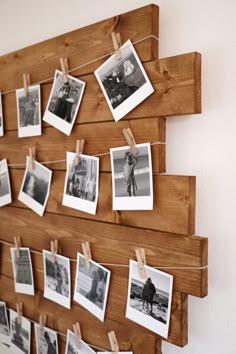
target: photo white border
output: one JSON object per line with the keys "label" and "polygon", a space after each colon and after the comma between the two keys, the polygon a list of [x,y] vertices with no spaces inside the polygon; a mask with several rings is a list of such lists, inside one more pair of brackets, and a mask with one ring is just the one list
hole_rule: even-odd
{"label": "photo white border", "polygon": [[151,267],[146,265],[144,266],[147,278],[152,276],[153,273],[158,273],[162,276],[168,277],[170,282],[169,297],[169,304],[167,314],[167,323],[165,324],[149,316],[148,319],[146,315],[133,308],[129,304],[130,300],[131,286],[131,282],[132,278],[136,279],[144,284],[146,282],[140,277],[139,272],[138,265],[136,261],[130,260],[129,265],[129,274],[128,293],[127,297],[126,316],[128,318],[148,329],[165,338],[168,338],[169,325],[170,319],[171,308],[172,298],[173,280],[173,276]]}
{"label": "photo white border", "polygon": [[88,213],[95,215],[96,213],[98,199],[99,187],[99,158],[97,157],[86,155],[81,154],[80,157],[83,158],[97,161],[97,165],[96,184],[96,198],[94,202],[77,197],[66,194],[68,176],[69,174],[69,166],[75,158],[76,154],[71,152],[67,152],[67,169],[65,178],[64,191],[62,205],[69,207]]}
{"label": "photo white border", "polygon": [[[40,325],[36,323],[34,323],[34,327],[36,342],[36,353],[39,354],[38,350],[40,335]],[[51,333],[55,335],[56,343],[56,352],[57,354],[59,353],[58,348],[58,337],[57,332],[47,327],[44,327],[44,332],[46,329],[46,331]]]}
{"label": "photo white border", "polygon": [[0,174],[5,173],[7,173],[7,182],[8,180],[9,193],[1,197],[0,198],[0,207],[1,207],[5,205],[10,204],[12,201],[11,190],[9,174],[8,166],[7,161],[8,160],[4,159],[0,161]]}
{"label": "photo white border", "polygon": [[[136,144],[137,151],[139,147],[147,147],[148,151],[149,172],[150,192],[150,196],[139,196],[115,197],[115,186],[114,169],[113,152],[120,151],[124,150],[125,155],[125,151],[129,151],[130,147],[128,146],[119,147],[110,149],[111,168],[112,174],[112,200],[113,198],[112,209],[115,210],[153,210],[153,184],[152,167],[152,163],[150,143],[146,143],[142,144]],[[138,159],[138,153],[137,156]]]}
{"label": "photo white border", "polygon": [[11,341],[10,332],[9,323],[7,313],[6,307],[6,303],[2,301],[0,301],[0,305],[3,305],[4,307],[5,317],[7,322],[8,332],[9,334],[7,335],[0,333],[0,342],[1,342],[5,344],[10,345]]}
{"label": "photo white border", "polygon": [[24,88],[18,89],[16,91],[17,114],[18,128],[18,138],[21,138],[35,136],[40,136],[42,132],[41,125],[41,98],[40,85],[32,85],[28,87],[28,89],[29,93],[36,89],[37,89],[38,93],[39,103],[39,124],[31,126],[21,127],[20,126],[20,115],[19,98],[24,95]]}
{"label": "photo white border", "polygon": [[[10,348],[14,353],[18,354],[25,354],[25,352],[21,350],[12,342],[12,339],[13,335],[11,325],[13,317],[14,319],[18,316],[17,312],[14,311],[10,309],[10,333],[11,339]],[[25,317],[21,316],[21,320],[22,326],[28,333],[29,331],[29,340],[28,338],[29,345],[29,349],[27,354],[30,354],[31,350],[31,322],[27,319]]]}
{"label": "photo white border", "polygon": [[125,51],[125,48],[129,48],[131,50],[146,81],[142,86],[116,108],[113,108],[109,98],[102,82],[100,78],[99,71],[106,66],[109,62],[113,61],[117,61],[114,54],[95,71],[94,73],[96,77],[104,95],[115,120],[117,122],[138,105],[150,95],[155,91],[152,85],[137,54],[133,46],[132,42],[129,40],[120,47],[121,53]]}
{"label": "photo white border", "polygon": [[48,171],[49,175],[48,186],[47,194],[45,200],[44,205],[42,205],[28,195],[23,191],[23,188],[25,181],[29,168],[30,160],[29,156],[27,156],[26,163],[26,167],[24,175],[21,186],[20,192],[18,196],[18,199],[39,215],[42,216],[44,213],[48,199],[50,190],[52,174],[52,171],[48,169],[48,168],[36,161],[34,161],[35,164]]}
{"label": "photo white border", "polygon": [[0,91],[0,116],[2,119],[2,125],[0,127],[0,137],[4,136],[4,121],[3,116],[2,101],[2,95]]}
{"label": "photo white border", "polygon": [[43,118],[43,120],[62,132],[68,136],[71,134],[71,131],[74,125],[75,120],[79,110],[81,102],[84,92],[86,83],[83,81],[72,76],[68,75],[68,78],[72,80],[73,81],[77,81],[80,85],[81,83],[82,87],[80,95],[74,115],[73,119],[71,123],[66,122],[65,120],[59,117],[48,110],[52,98],[52,94],[53,94],[56,81],[56,78],[57,74],[63,75],[62,71],[56,70],[54,75],[54,79],[53,84],[51,91],[45,111]]}
{"label": "photo white border", "polygon": [[[96,354],[96,352],[86,343],[81,339],[80,344],[80,349],[77,350],[77,354]],[[74,334],[71,330],[67,329],[67,337],[65,350],[65,354],[69,353],[68,352],[69,336],[73,336],[74,338]]]}
{"label": "photo white border", "polygon": [[79,259],[80,257],[84,259],[86,258],[81,254],[82,253],[77,252],[77,256],[76,275],[75,280],[74,297],[73,299],[100,320],[104,322],[106,308],[108,292],[110,283],[110,279],[111,271],[106,268],[92,260],[90,262],[96,266],[97,267],[102,269],[107,275],[107,280],[105,292],[104,297],[103,309],[101,309],[91,301],[84,296],[78,292],[76,291],[78,283],[79,269]]}
{"label": "photo white border", "polygon": [[70,263],[70,259],[66,257],[57,254],[55,258],[60,258],[65,260],[67,264],[68,275],[69,281],[68,288],[69,286],[69,295],[67,299],[67,297],[60,294],[56,291],[47,288],[46,283],[47,285],[46,276],[46,256],[47,254],[50,258],[51,257],[52,253],[46,250],[43,250],[43,254],[44,272],[44,297],[49,299],[50,300],[59,304],[60,305],[69,309],[71,308],[71,280]]}
{"label": "photo white border", "polygon": [[31,273],[32,284],[27,284],[17,283],[16,280],[16,275],[15,262],[14,262],[16,255],[17,249],[15,248],[10,248],[11,254],[12,263],[14,279],[15,292],[20,293],[31,295],[33,295],[35,294],[34,285],[34,280],[32,266],[31,256],[30,249],[28,248],[22,247],[18,250],[23,251],[27,251],[29,256],[29,265]]}

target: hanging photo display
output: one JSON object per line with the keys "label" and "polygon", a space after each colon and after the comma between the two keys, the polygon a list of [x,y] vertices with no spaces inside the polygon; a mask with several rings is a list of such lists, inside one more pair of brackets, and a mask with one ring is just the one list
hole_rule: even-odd
{"label": "hanging photo display", "polygon": [[51,183],[52,171],[47,168],[38,162],[34,160],[34,169],[31,168],[30,163],[30,159],[27,155],[26,168],[18,199],[25,204],[31,209],[41,216],[43,215],[47,202]]}
{"label": "hanging photo display", "polygon": [[45,297],[69,309],[70,309],[71,305],[71,286],[70,265],[70,259],[63,256],[57,254],[56,257],[55,262],[53,261],[51,252],[44,250],[43,249],[44,271],[44,297]]}
{"label": "hanging photo display", "polygon": [[16,90],[17,111],[18,123],[18,137],[20,138],[33,136],[37,136],[41,135],[41,106],[40,89],[40,85],[34,85],[28,87],[28,92],[26,96],[24,88]]}
{"label": "hanging photo display", "polygon": [[54,331],[44,326],[41,334],[40,329],[40,325],[35,323],[34,326],[36,342],[36,350],[37,354],[58,354],[58,345],[57,332]]}
{"label": "hanging photo display", "polygon": [[4,135],[3,121],[3,117],[2,102],[2,96],[0,91],[0,137]]}
{"label": "hanging photo display", "polygon": [[169,324],[172,298],[173,276],[153,268],[146,265],[144,266],[146,275],[146,279],[144,281],[140,276],[137,262],[130,260],[129,277],[128,294],[126,312],[126,317],[143,326],[163,337],[166,338],[168,337]]}
{"label": "hanging photo display", "polygon": [[17,312],[10,310],[10,333],[11,339],[10,348],[13,353],[20,354],[24,353],[25,354],[30,354],[31,340],[31,325],[30,321],[25,318],[26,317],[21,316],[21,320],[19,322]]}
{"label": "hanging photo display", "polygon": [[31,257],[29,248],[25,248],[21,247],[23,248],[19,248],[19,257],[17,257],[17,249],[15,248],[11,248],[11,254],[13,270],[14,278],[15,292],[22,293],[30,295],[34,295],[34,290],[33,273],[32,268]]}
{"label": "hanging photo display", "polygon": [[149,142],[144,144],[137,144],[135,146],[139,152],[135,155],[130,152],[130,147],[128,146],[110,149],[111,162],[112,178],[113,209],[114,210],[153,210],[153,193],[152,170],[151,151]]}
{"label": "hanging photo display", "polygon": [[96,214],[96,210],[98,198],[99,166],[99,158],[81,154],[78,166],[75,163],[76,153],[67,152],[67,170],[65,180],[63,200],[62,204],[66,206],[92,214]]}
{"label": "hanging photo display", "polygon": [[115,120],[118,121],[154,92],[154,90],[150,82],[139,58],[130,40],[129,40],[120,48],[121,54],[121,59],[117,60],[114,54],[94,72],[97,79]]}
{"label": "hanging photo display", "polygon": [[77,252],[77,259],[76,278],[74,294],[74,300],[85,308],[102,321],[104,321],[105,312],[110,279],[110,271],[105,268],[92,260],[88,263],[90,264],[89,268],[86,267],[85,257],[81,254]]}
{"label": "hanging photo display", "polygon": [[11,203],[12,201],[11,191],[10,184],[9,173],[8,169],[7,160],[5,159],[0,161],[0,207]]}
{"label": "hanging photo display", "polygon": [[65,134],[69,136],[73,127],[80,105],[84,91],[85,86],[85,82],[78,79],[69,75],[68,76],[68,82],[64,82],[64,76],[62,72],[56,69],[53,84],[49,99],[44,115],[43,120],[56,128]]}
{"label": "hanging photo display", "polygon": [[5,302],[0,301],[0,342],[10,345],[10,335],[8,319],[7,315],[6,306]]}
{"label": "hanging photo display", "polygon": [[97,353],[82,340],[80,340],[80,346],[81,347],[77,348],[76,343],[75,336],[73,332],[68,329],[67,332],[67,340],[66,345],[65,354],[95,354]]}

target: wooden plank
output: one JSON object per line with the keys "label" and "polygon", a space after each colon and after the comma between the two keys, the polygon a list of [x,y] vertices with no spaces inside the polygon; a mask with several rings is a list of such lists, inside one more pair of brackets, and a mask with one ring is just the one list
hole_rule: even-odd
{"label": "wooden plank", "polygon": [[[150,5],[119,15],[65,34],[56,37],[0,57],[0,65],[1,91],[6,91],[22,87],[22,77],[23,73],[27,72],[31,74],[31,82],[35,83],[52,77],[56,68],[60,68],[59,57],[69,57],[69,68],[74,68],[87,63],[95,59],[110,53],[114,50],[112,45],[111,34],[114,30],[121,33],[123,43],[129,39],[135,42],[151,35],[158,36],[158,18],[159,10],[157,6],[153,5]],[[158,57],[158,41],[154,41],[150,38],[139,42],[135,47],[142,61],[149,61]],[[100,66],[105,59],[95,61],[93,64],[88,65],[72,73],[81,75],[93,72],[96,68]]]}
{"label": "wooden plank", "polygon": [[[176,291],[185,293],[200,297],[207,296],[207,268],[201,269],[208,265],[207,252],[207,239],[195,236],[187,237],[180,237],[170,234],[136,228],[102,223],[89,220],[65,216],[60,216],[46,213],[42,219],[34,213],[23,209],[6,207],[0,209],[1,226],[0,235],[0,239],[13,243],[13,238],[16,234],[21,235],[22,245],[30,247],[35,250],[50,249],[50,239],[58,239],[61,252],[66,256],[72,259],[76,259],[77,250],[82,252],[81,246],[81,242],[89,241],[94,260],[100,263],[109,264],[126,264],[127,267],[111,266],[113,274],[127,279],[128,275],[128,268],[129,259],[135,259],[135,248],[145,248],[147,262],[150,266],[165,267],[178,267],[170,269],[165,268],[164,271],[174,276],[174,285]],[[198,268],[198,269],[184,269],[185,267]]]}
{"label": "wooden plank", "polygon": [[[9,164],[25,164],[27,154],[29,153],[29,148],[36,145],[37,151],[37,161],[45,161],[66,160],[66,151],[75,151],[76,140],[85,138],[85,144],[84,153],[90,155],[102,154],[107,153],[109,154],[100,157],[100,172],[111,172],[111,165],[109,151],[111,147],[125,146],[127,143],[122,132],[122,128],[131,128],[137,143],[141,143],[150,142],[150,143],[161,142],[165,143],[165,118],[145,118],[132,121],[126,121],[122,120],[118,123],[108,122],[89,124],[76,125],[70,137],[66,136],[62,137],[62,133],[52,127],[45,128],[43,135],[39,138],[32,137],[23,141],[17,138],[15,132],[11,131],[6,133],[0,140],[0,145],[1,157],[7,158]],[[153,145],[152,150],[153,172],[165,172],[165,144],[160,145]],[[60,163],[47,164],[49,168],[55,170],[66,170],[66,162]],[[16,168],[25,168],[23,165]]]}
{"label": "wooden plank", "polygon": [[[195,205],[195,177],[183,176],[153,175],[154,202],[154,206],[153,210],[145,211],[112,211],[112,194],[111,177],[110,173],[100,173],[98,206],[96,215],[85,213],[62,205],[64,187],[65,173],[61,171],[54,171],[48,202],[46,208],[47,212],[63,215],[68,215],[96,220],[105,221],[119,224],[128,225],[157,230],[184,235],[190,235],[194,233]],[[25,207],[25,205],[17,199],[20,189],[24,173],[24,170],[13,170],[10,173],[12,183],[11,184],[13,199],[12,206]]]}
{"label": "wooden plank", "polygon": [[[143,65],[155,90],[155,92],[122,119],[134,119],[146,117],[170,116],[179,115],[201,113],[201,54],[194,52],[149,62]],[[108,121],[114,122],[113,118],[107,103],[95,77],[96,76],[92,74],[80,78],[86,82],[86,88],[85,92],[76,121],[76,123],[86,123]],[[15,130],[17,129],[15,92],[3,96],[3,105],[5,125],[5,130]],[[46,84],[41,86],[42,96],[42,112],[44,112],[46,107],[52,84]],[[60,136],[65,136],[62,132]],[[46,123],[42,126],[48,126]]]}

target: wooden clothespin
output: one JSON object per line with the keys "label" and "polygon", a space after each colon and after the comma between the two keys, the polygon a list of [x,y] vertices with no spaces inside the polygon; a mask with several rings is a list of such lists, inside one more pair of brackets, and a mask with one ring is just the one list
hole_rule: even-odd
{"label": "wooden clothespin", "polygon": [[18,324],[21,324],[23,312],[23,306],[22,302],[18,303],[16,305],[18,320]]}
{"label": "wooden clothespin", "polygon": [[20,258],[20,254],[21,242],[20,236],[15,236],[14,239],[15,246],[16,250],[16,254],[17,258]]}
{"label": "wooden clothespin", "polygon": [[130,150],[133,155],[136,155],[138,151],[135,146],[136,145],[134,137],[130,128],[125,128],[122,130],[125,137],[129,146],[130,146]]}
{"label": "wooden clothespin", "polygon": [[108,333],[108,335],[110,343],[112,353],[117,354],[118,354],[119,350],[119,348],[118,343],[116,338],[115,333],[116,332],[112,331]]}
{"label": "wooden clothespin", "polygon": [[115,58],[118,60],[122,59],[121,58],[121,49],[120,51],[121,43],[121,38],[120,33],[111,32],[112,40],[114,48],[115,54]]}
{"label": "wooden clothespin", "polygon": [[77,321],[74,325],[73,323],[73,328],[75,339],[77,349],[80,349],[81,341],[82,338],[81,333],[80,326],[78,322]]}
{"label": "wooden clothespin", "polygon": [[28,96],[28,88],[30,85],[30,74],[26,73],[24,73],[23,76],[24,94],[24,96]]}
{"label": "wooden clothespin", "polygon": [[52,263],[55,263],[56,261],[56,255],[58,251],[58,240],[54,240],[54,242],[52,239],[51,244],[51,259]]}
{"label": "wooden clothespin", "polygon": [[47,315],[45,314],[41,315],[40,313],[39,320],[39,332],[41,337],[43,336],[44,332],[44,328],[46,324]]}
{"label": "wooden clothespin", "polygon": [[30,164],[29,163],[30,170],[34,170],[35,166],[36,152],[36,151],[35,147],[31,147],[29,148]]}
{"label": "wooden clothespin", "polygon": [[80,161],[80,156],[83,152],[85,141],[84,139],[80,139],[82,140],[77,140],[76,143],[76,150],[75,165],[78,165]]}
{"label": "wooden clothespin", "polygon": [[139,272],[141,279],[145,280],[146,279],[146,275],[145,268],[146,263],[145,250],[142,248],[138,249],[135,250],[135,251],[138,264]]}
{"label": "wooden clothespin", "polygon": [[61,69],[63,74],[63,78],[64,82],[68,82],[69,81],[68,74],[69,70],[68,59],[67,57],[65,58],[60,58]]}
{"label": "wooden clothespin", "polygon": [[90,266],[90,260],[92,259],[91,254],[91,252],[89,242],[84,242],[83,244],[82,242],[83,255],[84,253],[86,268],[88,268],[89,270]]}

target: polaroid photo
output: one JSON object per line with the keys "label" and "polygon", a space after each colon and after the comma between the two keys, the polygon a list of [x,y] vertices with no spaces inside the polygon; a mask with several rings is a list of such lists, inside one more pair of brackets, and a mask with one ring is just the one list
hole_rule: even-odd
{"label": "polaroid photo", "polygon": [[6,344],[10,345],[10,333],[8,319],[7,315],[6,306],[5,302],[0,301],[0,342]]}
{"label": "polaroid photo", "polygon": [[67,332],[67,338],[66,345],[65,354],[96,354],[96,352],[87,344],[82,340],[80,342],[80,347],[78,350],[77,348],[74,333],[68,329]]}
{"label": "polaroid photo", "polygon": [[4,134],[3,121],[3,116],[2,101],[2,96],[0,91],[0,136],[1,138]]}
{"label": "polaroid photo", "polygon": [[74,77],[68,75],[68,82],[64,82],[64,78],[62,72],[56,69],[53,84],[48,103],[44,115],[43,120],[45,121],[65,134],[69,136],[73,127],[80,105],[84,91],[86,83]]}
{"label": "polaroid photo", "polygon": [[41,336],[40,329],[40,325],[35,323],[34,326],[36,342],[36,350],[37,354],[58,354],[58,345],[57,332],[54,331],[46,327],[43,328],[43,332]]}
{"label": "polaroid photo", "polygon": [[137,262],[130,260],[129,280],[128,295],[126,311],[126,317],[143,326],[163,337],[166,338],[168,337],[169,324],[171,308],[173,280],[173,276],[148,266],[145,266],[146,278],[145,282],[140,276]]}
{"label": "polaroid photo", "polygon": [[77,253],[77,260],[76,277],[74,293],[74,300],[77,302],[99,319],[102,321],[104,321],[105,312],[110,279],[110,271],[105,268],[92,260],[90,262],[90,267],[88,268],[86,267],[85,258],[81,253]]}
{"label": "polaroid photo", "polygon": [[52,255],[50,251],[43,250],[44,268],[44,297],[45,297],[69,309],[70,309],[71,305],[71,284],[70,265],[70,259],[60,255],[56,255],[56,259],[55,262],[52,262]]}
{"label": "polaroid photo", "polygon": [[97,203],[98,199],[99,170],[99,158],[86,155],[80,155],[80,160],[77,166],[74,162],[76,155],[75,153],[67,152],[67,171],[65,179],[64,193],[63,198],[62,204],[66,206],[92,214],[96,214]]}
{"label": "polaroid photo", "polygon": [[39,215],[42,216],[44,212],[47,202],[51,183],[52,171],[47,168],[38,162],[34,160],[34,167],[33,171],[30,167],[30,159],[27,155],[26,168],[18,199],[25,204]]}
{"label": "polaroid photo", "polygon": [[7,160],[5,159],[0,161],[0,207],[11,203],[12,201],[11,191],[10,184],[9,173],[8,169]]}
{"label": "polaroid photo", "polygon": [[133,155],[130,151],[130,147],[128,146],[110,149],[111,162],[112,178],[113,208],[113,210],[153,210],[153,193],[152,170],[151,151],[149,142],[144,144],[137,144],[136,147],[138,151],[137,155]]}
{"label": "polaroid photo", "polygon": [[13,270],[14,278],[15,292],[20,293],[22,293],[30,295],[34,295],[34,286],[33,275],[31,257],[29,248],[21,248],[19,249],[20,255],[19,259],[17,256],[17,249],[15,248],[11,248],[11,255]]}
{"label": "polaroid photo", "polygon": [[145,99],[154,92],[154,90],[150,82],[139,58],[130,40],[129,40],[120,48],[122,57],[119,61],[116,59],[114,54],[94,72],[115,120],[118,121],[138,105]]}
{"label": "polaroid photo", "polygon": [[29,320],[22,316],[21,319],[20,324],[18,320],[18,315],[16,311],[10,310],[10,332],[11,340],[10,347],[13,353],[20,354],[24,353],[25,354],[30,354],[31,336],[31,324]]}
{"label": "polaroid photo", "polygon": [[17,111],[18,123],[18,137],[20,138],[33,136],[37,136],[41,135],[41,102],[40,89],[40,85],[33,85],[28,87],[28,93],[26,97],[24,93],[24,88],[16,90]]}

